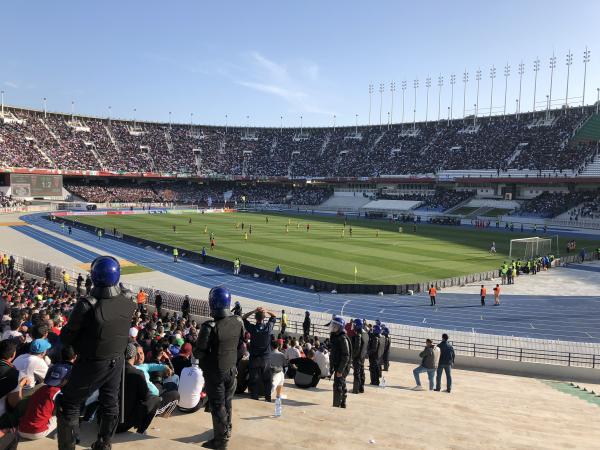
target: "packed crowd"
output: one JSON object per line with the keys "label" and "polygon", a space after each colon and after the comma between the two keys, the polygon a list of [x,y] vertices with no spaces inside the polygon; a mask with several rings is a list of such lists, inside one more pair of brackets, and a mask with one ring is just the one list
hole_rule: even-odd
{"label": "packed crowd", "polygon": [[580,204],[579,207],[573,208],[569,213],[569,219],[574,221],[581,220],[592,219],[596,219],[600,218],[600,192],[596,191],[597,192],[592,192],[586,193],[582,199],[583,203]]}
{"label": "packed crowd", "polygon": [[0,207],[6,208],[11,207],[20,206],[24,204],[23,200],[15,199],[10,195],[8,196],[2,192],[0,192]]}
{"label": "packed crowd", "polygon": [[416,201],[423,202],[419,205],[418,210],[424,210],[443,211],[451,208],[467,200],[475,195],[475,193],[470,191],[457,191],[438,187],[433,194],[403,194],[397,195],[383,194],[381,193],[377,195],[377,199],[401,200]]}
{"label": "packed crowd", "polygon": [[[586,201],[591,201],[592,206],[595,202],[591,199],[597,198],[597,194],[593,194],[585,191],[564,193],[560,192],[544,192],[536,197],[523,203],[517,213],[522,216],[532,216],[546,218],[553,218],[564,212],[581,204]],[[578,213],[574,215],[579,216]]]}
{"label": "packed crowd", "polygon": [[230,204],[263,204],[316,205],[321,203],[331,195],[331,190],[326,188],[307,186],[303,187],[268,183],[242,184],[219,182],[201,184],[190,182],[151,182],[139,183],[135,181],[117,181],[113,180],[109,182],[89,180],[80,182],[74,181],[65,181],[64,186],[71,193],[87,201],[98,203],[114,203],[118,202],[133,203],[172,203],[202,206],[222,204],[226,202]]}
{"label": "packed crowd", "polygon": [[557,114],[547,122],[543,121],[546,112],[501,118],[480,118],[476,126],[460,120],[420,123],[413,128],[408,126],[304,129],[257,129],[210,127],[101,120],[52,114],[45,116],[34,111],[18,110],[11,111],[21,123],[0,123],[0,164],[10,166],[142,172],[182,173],[207,175],[280,176],[306,177],[323,176],[374,176],[398,174],[432,173],[445,169],[484,169],[579,170],[594,155],[595,147],[584,143],[569,143],[574,130],[592,111],[588,108],[571,108],[568,114]]}

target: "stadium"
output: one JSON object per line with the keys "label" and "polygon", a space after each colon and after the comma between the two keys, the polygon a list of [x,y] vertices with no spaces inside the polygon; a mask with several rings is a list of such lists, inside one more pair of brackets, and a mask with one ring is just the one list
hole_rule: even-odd
{"label": "stadium", "polygon": [[[116,18],[108,42],[113,52],[93,59],[87,51],[73,54],[74,71],[61,53],[45,73],[23,69],[26,61],[48,59],[42,48],[61,42],[62,31],[31,53],[9,50],[0,103],[0,448],[235,448],[454,448],[595,448],[600,434],[592,425],[600,416],[600,78],[583,30],[570,29],[579,47],[554,53],[543,40],[522,34],[545,49],[543,58],[528,47],[504,65],[479,66],[487,47],[470,56],[457,40],[447,50],[460,53],[470,68],[442,72],[443,50],[436,49],[436,66],[412,55],[413,68],[390,61],[377,67],[391,80],[377,83],[346,72],[343,54],[318,57],[309,32],[297,58],[270,59],[254,48],[274,45],[253,34],[241,58],[224,56],[247,44],[185,42],[194,24],[161,8],[139,13],[151,24],[162,14],[173,19],[163,43],[137,22],[132,28],[145,36],[152,51],[134,50],[123,59],[118,38],[129,23],[125,16]],[[281,34],[281,49],[299,42],[292,31],[306,12],[289,5],[290,17],[264,6],[257,7]],[[101,36],[103,9],[91,6],[70,10],[79,20],[74,29]],[[192,63],[196,44],[219,65]],[[211,5],[216,21],[199,32],[204,35],[229,13]],[[253,21],[255,12],[240,5],[233,17]],[[503,59],[512,42],[509,38],[490,56]],[[205,77],[197,93],[177,90],[194,84],[195,77]],[[463,6],[452,12],[480,17],[481,11]],[[382,39],[393,35],[372,24],[368,27]],[[358,9],[342,13],[352,24],[360,15]],[[22,22],[25,13],[17,5],[9,13]],[[196,111],[188,115],[167,110],[176,106]],[[99,56],[103,45],[91,41],[87,44]],[[559,4],[542,14],[558,18]],[[347,105],[358,98],[362,103],[350,112]],[[158,50],[168,43],[175,46],[165,55]],[[140,118],[134,100],[147,108]],[[123,73],[103,73],[106,64]],[[254,66],[256,79],[243,78]]]}

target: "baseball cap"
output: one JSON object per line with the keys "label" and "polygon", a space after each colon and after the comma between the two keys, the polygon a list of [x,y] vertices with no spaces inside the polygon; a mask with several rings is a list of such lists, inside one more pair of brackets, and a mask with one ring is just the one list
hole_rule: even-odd
{"label": "baseball cap", "polygon": [[35,354],[40,354],[45,352],[51,348],[51,344],[45,339],[36,339],[31,343],[30,348],[30,353]]}
{"label": "baseball cap", "polygon": [[139,330],[135,327],[131,327],[129,330],[129,337],[134,338],[136,338],[138,334]]}
{"label": "baseball cap", "polygon": [[51,366],[48,371],[44,380],[44,383],[49,386],[59,386],[69,375],[71,371],[72,365],[59,363]]}

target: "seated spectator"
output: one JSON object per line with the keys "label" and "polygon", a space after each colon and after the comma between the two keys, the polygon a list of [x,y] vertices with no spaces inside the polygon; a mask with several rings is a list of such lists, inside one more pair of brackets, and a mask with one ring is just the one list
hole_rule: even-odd
{"label": "seated spectator", "polygon": [[304,389],[317,386],[321,377],[321,371],[318,365],[314,360],[315,353],[312,349],[308,351],[306,356],[301,358],[297,358],[289,361],[290,365],[295,366],[296,372],[294,379],[295,385]]}
{"label": "seated spectator", "polygon": [[289,365],[291,360],[303,357],[301,350],[301,348],[298,344],[298,342],[294,337],[285,352],[285,355],[288,362],[288,370],[287,375],[289,378],[293,378],[295,374],[296,370]]}
{"label": "seated spectator", "polygon": [[160,406],[156,414],[168,418],[177,405],[179,400],[179,394],[177,390],[177,385],[173,386],[166,382],[162,385],[158,383],[152,383],[150,380],[150,373],[163,373],[168,377],[173,376],[173,371],[168,365],[157,363],[144,363],[145,357],[142,347],[136,346],[136,356],[134,362],[135,368],[143,373],[149,392],[153,395],[160,396],[161,400]]}
{"label": "seated spectator", "polygon": [[[179,403],[177,409],[184,413],[191,413],[200,409],[206,402],[206,393],[204,390],[204,379],[202,371],[198,366],[198,362],[195,358],[191,358],[190,365],[182,368],[180,378],[178,390],[180,397]],[[185,346],[190,344],[186,342]]]}
{"label": "seated spectator", "polygon": [[329,353],[324,345],[320,345],[315,352],[315,356],[314,360],[317,364],[321,372],[321,378],[327,378],[330,374],[330,368]]}
{"label": "seated spectator", "polygon": [[[23,399],[23,389],[26,385],[28,381],[28,377],[20,377],[18,369],[12,364],[15,358],[17,344],[11,340],[4,340],[0,342],[0,429],[12,428],[16,425],[8,415],[11,412],[16,408],[18,403]],[[10,439],[0,438],[0,443],[5,444]]]}
{"label": "seated spectator", "polygon": [[187,368],[192,366],[191,358],[192,352],[192,345],[188,342],[183,344],[179,350],[178,354],[172,358],[171,362],[173,366],[175,374],[181,378],[182,369]]}
{"label": "seated spectator", "polygon": [[36,339],[31,343],[29,353],[21,355],[14,360],[14,366],[23,376],[27,377],[29,386],[32,387],[43,381],[46,376],[49,366],[46,357],[46,353],[51,347],[50,343],[44,339]]}
{"label": "seated spectator", "polygon": [[[140,355],[138,352],[141,348],[135,344],[131,343],[127,347],[125,357],[126,357],[125,376],[125,394],[123,415],[125,419],[124,423],[120,423],[117,428],[117,433],[121,433],[134,427],[138,433],[144,434],[155,416],[161,404],[161,397],[151,392],[149,388],[149,382],[146,373],[136,367],[136,361],[139,361]],[[143,350],[141,354],[143,358]]]}
{"label": "seated spectator", "polygon": [[28,401],[24,415],[20,418],[18,430],[20,437],[31,440],[35,440],[43,438],[47,436],[55,430],[57,425],[56,416],[56,400],[61,391],[61,389],[66,383],[73,366],[66,364],[56,364],[50,367],[44,380],[44,385],[39,388],[31,397]]}
{"label": "seated spectator", "polygon": [[23,323],[20,317],[15,317],[10,320],[10,324],[8,329],[7,329],[2,333],[1,340],[5,340],[14,338],[23,339],[23,334],[21,331],[21,327]]}

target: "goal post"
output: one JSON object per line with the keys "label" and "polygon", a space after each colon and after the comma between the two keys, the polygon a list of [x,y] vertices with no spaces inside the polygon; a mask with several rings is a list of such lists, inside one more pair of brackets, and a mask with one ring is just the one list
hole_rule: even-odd
{"label": "goal post", "polygon": [[510,239],[510,247],[509,256],[512,258],[529,259],[541,256],[553,254],[558,250],[557,245],[557,237],[535,237],[515,239]]}

